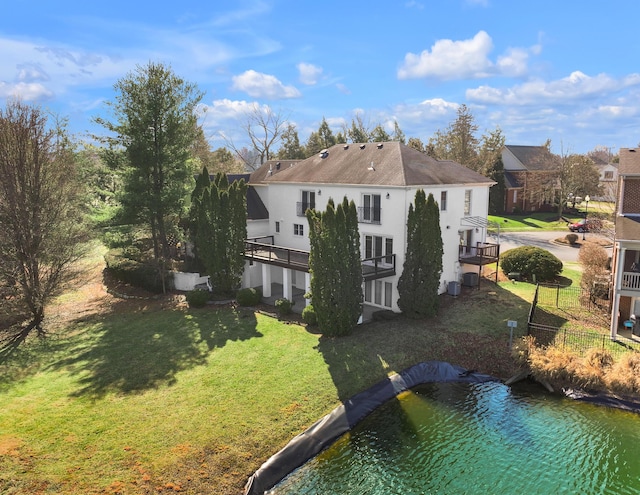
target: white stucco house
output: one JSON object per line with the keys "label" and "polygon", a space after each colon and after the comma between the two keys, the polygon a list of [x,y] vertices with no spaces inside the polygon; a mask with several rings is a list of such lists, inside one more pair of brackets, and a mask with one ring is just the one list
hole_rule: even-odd
{"label": "white stucco house", "polygon": [[[306,293],[311,285],[308,267],[309,237],[305,211],[309,208],[324,210],[330,197],[337,204],[345,197],[354,201],[358,209],[362,256],[364,304],[369,307],[398,311],[397,283],[402,271],[406,248],[406,224],[408,210],[418,189],[432,194],[440,208],[440,219],[444,252],[440,294],[450,289],[450,282],[477,282],[482,265],[497,261],[499,246],[485,242],[486,238],[489,189],[495,182],[453,161],[438,161],[421,152],[397,142],[336,145],[304,160],[269,161],[250,175],[248,183],[253,192],[248,195],[249,220],[245,256],[246,261],[242,287],[261,287],[265,297],[270,297],[274,286],[282,290],[283,297],[292,298],[294,291]],[[252,200],[262,202],[267,213],[260,218],[252,218],[251,210],[262,210],[259,206],[251,205]]]}

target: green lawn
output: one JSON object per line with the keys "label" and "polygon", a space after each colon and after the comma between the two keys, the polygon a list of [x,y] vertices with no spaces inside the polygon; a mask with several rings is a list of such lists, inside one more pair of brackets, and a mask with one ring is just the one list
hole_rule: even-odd
{"label": "green lawn", "polygon": [[[562,219],[558,219],[557,213],[553,212],[545,213],[532,213],[524,215],[516,215],[502,216],[488,215],[488,221],[500,224],[500,231],[516,231],[543,230],[548,231],[550,230],[567,231],[567,222]],[[564,216],[568,219],[575,220],[582,217],[574,216]]]}
{"label": "green lawn", "polygon": [[0,368],[0,492],[4,494],[41,493],[70,494],[111,493],[131,494],[164,492],[238,494],[251,472],[292,438],[345,399],[396,372],[421,361],[438,359],[508,378],[514,369],[507,350],[507,319],[520,320],[519,332],[523,330],[529,302],[489,282],[482,291],[465,291],[460,297],[442,296],[443,307],[437,319],[422,321],[397,320],[363,325],[350,336],[338,339],[324,338],[302,326],[290,324],[254,311],[209,307],[197,311],[149,301],[115,303],[109,314],[100,316],[83,315],[82,320],[51,334],[47,340],[32,339]]}

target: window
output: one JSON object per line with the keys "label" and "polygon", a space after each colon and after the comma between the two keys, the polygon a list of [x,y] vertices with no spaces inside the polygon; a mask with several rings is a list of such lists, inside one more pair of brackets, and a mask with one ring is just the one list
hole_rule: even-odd
{"label": "window", "polygon": [[366,281],[364,285],[364,298],[365,302],[387,307],[392,307],[393,291],[393,285],[389,282],[383,282],[379,280],[374,281]]}
{"label": "window", "polygon": [[605,171],[604,174],[604,179],[608,180],[612,180],[613,178],[613,171]]}
{"label": "window", "polygon": [[471,214],[471,195],[472,191],[470,190],[465,190],[464,209],[464,215],[467,216]]}
{"label": "window", "polygon": [[447,205],[447,191],[441,191],[440,204],[440,210],[442,211],[446,211]]}
{"label": "window", "polygon": [[366,223],[372,223],[379,224],[381,219],[381,196],[378,194],[363,194],[362,199],[362,207],[359,208],[359,222]]}
{"label": "window", "polygon": [[365,247],[364,258],[369,258],[385,256],[384,262],[391,264],[393,261],[391,256],[393,253],[393,239],[389,237],[376,236],[372,235],[364,235],[364,245]]}
{"label": "window", "polygon": [[281,222],[277,221],[275,223],[275,231],[276,233],[280,233],[280,223]]}
{"label": "window", "polygon": [[315,209],[315,191],[303,190],[301,193],[301,201],[297,205],[297,216],[305,216],[307,209]]}
{"label": "window", "polygon": [[304,225],[302,224],[294,224],[294,235],[299,236],[303,236],[304,234]]}

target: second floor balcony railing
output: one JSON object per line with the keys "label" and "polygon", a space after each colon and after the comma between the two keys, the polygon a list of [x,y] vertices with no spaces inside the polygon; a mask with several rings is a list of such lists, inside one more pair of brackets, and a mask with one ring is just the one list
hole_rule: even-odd
{"label": "second floor balcony railing", "polygon": [[358,222],[362,223],[381,224],[381,208],[369,207],[358,207]]}
{"label": "second floor balcony railing", "polygon": [[636,272],[623,272],[622,277],[622,283],[621,290],[627,290],[640,291],[640,273]]}

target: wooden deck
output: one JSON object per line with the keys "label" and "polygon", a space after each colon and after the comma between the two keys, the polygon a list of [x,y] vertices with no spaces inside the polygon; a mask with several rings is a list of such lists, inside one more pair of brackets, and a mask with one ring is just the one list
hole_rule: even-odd
{"label": "wooden deck", "polygon": [[499,262],[500,244],[480,243],[475,246],[459,246],[459,262],[469,264],[483,266],[489,264]]}
{"label": "wooden deck", "polygon": [[[259,238],[249,239],[245,240],[245,248],[244,257],[251,262],[258,262],[282,267],[304,272],[309,272],[309,252],[301,250],[279,246],[273,244],[273,236],[268,236]],[[372,280],[396,275],[396,254],[387,255],[363,259],[361,262],[363,277],[364,280]]]}

